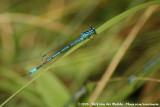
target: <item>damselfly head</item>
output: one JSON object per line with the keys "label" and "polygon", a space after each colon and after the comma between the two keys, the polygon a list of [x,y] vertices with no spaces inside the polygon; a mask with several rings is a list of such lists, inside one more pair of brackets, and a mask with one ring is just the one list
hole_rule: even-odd
{"label": "damselfly head", "polygon": [[96,34],[96,32],[94,28],[90,27],[89,30],[91,32],[94,34]]}

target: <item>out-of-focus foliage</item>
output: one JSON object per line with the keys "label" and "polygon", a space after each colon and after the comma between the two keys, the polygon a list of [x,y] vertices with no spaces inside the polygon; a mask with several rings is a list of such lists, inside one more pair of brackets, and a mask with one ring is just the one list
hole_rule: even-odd
{"label": "out-of-focus foliage", "polygon": [[[0,3],[0,103],[2,103],[9,97],[22,87],[26,85],[29,81],[44,70],[48,65],[36,72],[33,76],[28,75],[28,72],[40,64],[47,58],[78,38],[82,32],[86,31],[91,26],[96,29],[107,21],[113,18],[119,14],[143,3],[149,2],[149,0],[25,0],[27,1],[19,0],[1,0]],[[62,107],[68,103],[73,97],[76,92],[85,84],[88,92],[69,106],[75,107],[79,103],[88,102],[88,99],[92,93],[95,86],[100,79],[108,65],[124,40],[146,9],[143,9],[135,13],[120,21],[113,26],[99,34],[91,40],[61,60],[59,59],[65,54],[62,54],[51,62],[51,63],[57,60],[60,60],[49,69],[49,70],[38,77],[6,104],[7,107],[33,107],[37,106],[42,107]],[[158,103],[160,99],[159,76],[160,66],[160,27],[159,29],[160,21],[159,8],[157,8],[138,34],[121,61],[109,82],[97,100],[97,101],[102,103],[111,102],[120,102],[127,103],[125,102],[138,103]],[[136,76],[134,83],[129,83],[128,80],[132,75]],[[45,58],[40,57],[49,52]]]}

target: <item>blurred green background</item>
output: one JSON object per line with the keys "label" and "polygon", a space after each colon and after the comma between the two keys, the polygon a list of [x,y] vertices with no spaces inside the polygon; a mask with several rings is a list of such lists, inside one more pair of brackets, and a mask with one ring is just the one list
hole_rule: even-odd
{"label": "blurred green background", "polygon": [[[0,103],[2,103],[9,97],[26,84],[33,78],[37,76],[45,67],[30,76],[28,72],[43,62],[47,58],[48,58],[61,49],[78,38],[82,32],[87,31],[90,26],[97,28],[109,20],[121,13],[135,6],[148,2],[153,0],[29,0],[25,1],[21,0],[1,0],[0,3]],[[146,8],[135,13],[120,21],[113,26],[99,34],[91,40],[64,58],[63,58],[54,65],[48,71],[44,73],[32,82],[5,105],[7,107],[63,107],[67,104],[72,107],[76,107],[78,103],[88,102],[88,98],[92,95],[94,87],[103,75],[110,62],[122,43],[136,23],[145,11]],[[105,103],[110,102],[120,102],[124,103],[128,102],[133,103],[160,103],[160,84],[159,86],[160,78],[160,26],[160,10],[158,7],[142,28],[124,56],[113,75],[111,79],[97,100],[97,102]],[[87,92],[81,97],[72,103],[69,103],[79,89],[84,85],[87,87]],[[128,80],[133,74],[137,77],[133,83],[129,83]],[[62,54],[51,62],[55,61],[62,57],[65,54]],[[45,58],[41,57],[48,52]],[[147,70],[143,69],[148,66]]]}

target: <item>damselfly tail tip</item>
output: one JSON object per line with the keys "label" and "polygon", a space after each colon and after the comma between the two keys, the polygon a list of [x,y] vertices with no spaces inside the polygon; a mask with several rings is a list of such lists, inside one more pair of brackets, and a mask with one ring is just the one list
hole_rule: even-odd
{"label": "damselfly tail tip", "polygon": [[37,68],[34,69],[29,72],[29,75],[33,74],[37,69]]}
{"label": "damselfly tail tip", "polygon": [[31,73],[33,72],[29,72],[29,75],[33,74]]}

